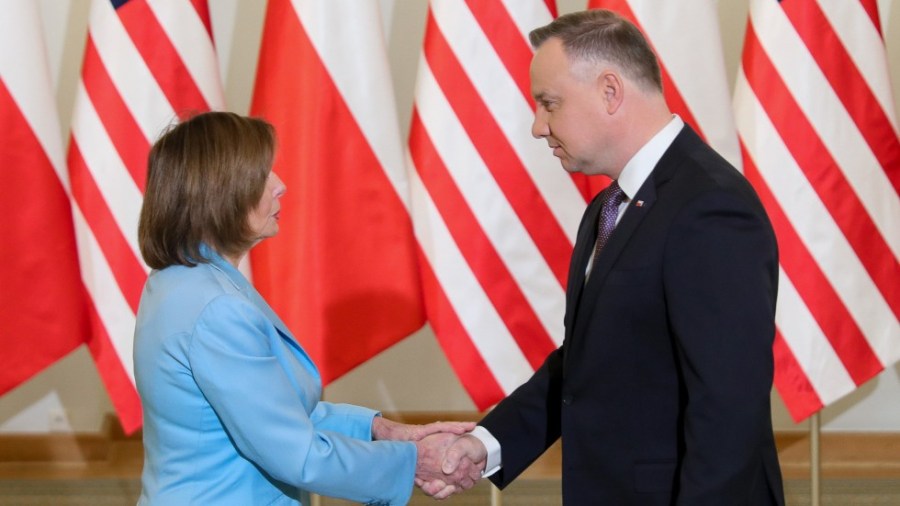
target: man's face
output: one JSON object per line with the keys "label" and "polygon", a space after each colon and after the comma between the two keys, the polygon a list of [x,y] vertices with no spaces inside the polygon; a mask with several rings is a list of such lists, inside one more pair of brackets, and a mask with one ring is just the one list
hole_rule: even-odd
{"label": "man's face", "polygon": [[560,39],[550,38],[537,48],[531,66],[531,91],[537,106],[532,131],[533,137],[546,139],[547,143],[566,171],[590,174],[604,173],[604,154],[609,143],[609,116],[606,112],[603,91],[595,66],[582,62],[572,62],[565,52]]}

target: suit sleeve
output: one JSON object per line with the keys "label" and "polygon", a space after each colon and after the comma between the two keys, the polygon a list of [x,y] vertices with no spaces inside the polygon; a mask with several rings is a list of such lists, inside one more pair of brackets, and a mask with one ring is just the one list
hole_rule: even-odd
{"label": "suit sleeve", "polygon": [[411,496],[416,460],[416,447],[410,443],[360,440],[353,437],[370,430],[372,413],[361,408],[353,409],[331,405],[307,406],[286,372],[274,355],[269,344],[277,330],[253,305],[239,297],[224,295],[215,299],[206,307],[197,323],[191,343],[190,364],[195,380],[239,451],[276,480],[316,493],[365,503],[406,504]]}
{"label": "suit sleeve", "polygon": [[678,504],[705,505],[737,503],[744,499],[755,481],[764,442],[771,444],[770,394],[773,376],[774,309],[777,286],[777,251],[773,232],[763,209],[750,199],[731,192],[716,190],[701,195],[686,206],[675,219],[667,244],[663,275],[670,322],[687,391],[684,431],[685,456],[681,470]]}
{"label": "suit sleeve", "polygon": [[[489,478],[497,487],[504,488],[525,470],[561,436],[561,420],[563,363],[565,358],[566,346],[564,341],[562,346],[550,354],[543,364],[528,381],[499,403],[479,424],[487,429],[501,444],[501,469]],[[582,218],[577,235],[577,239],[569,269],[568,282],[570,288],[584,281],[584,264],[578,260],[594,242],[595,236],[591,226],[595,221],[600,208],[600,197],[598,194],[589,205]],[[572,310],[573,301],[567,300],[566,326],[571,324],[571,317],[567,312]],[[571,296],[567,290],[567,298]]]}
{"label": "suit sleeve", "polygon": [[359,406],[344,404],[337,404],[319,401],[310,416],[312,423],[320,430],[334,431],[346,436],[365,441],[372,441],[372,424],[374,417],[378,415],[377,411]]}
{"label": "suit sleeve", "polygon": [[479,424],[484,427],[499,441],[501,449],[501,469],[488,478],[496,485],[502,489],[510,483],[551,446],[560,436],[561,385],[564,348],[559,348],[550,354],[543,364],[530,379],[497,405]]}

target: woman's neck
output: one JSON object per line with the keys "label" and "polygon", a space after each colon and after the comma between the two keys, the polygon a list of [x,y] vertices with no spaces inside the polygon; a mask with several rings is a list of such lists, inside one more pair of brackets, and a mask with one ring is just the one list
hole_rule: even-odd
{"label": "woman's neck", "polygon": [[242,261],[247,256],[248,251],[244,251],[236,255],[230,255],[222,254],[221,257],[231,264],[237,269]]}

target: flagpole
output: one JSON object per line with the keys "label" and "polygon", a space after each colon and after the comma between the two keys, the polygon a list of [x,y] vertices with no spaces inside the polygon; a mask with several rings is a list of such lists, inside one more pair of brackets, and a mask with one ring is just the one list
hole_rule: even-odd
{"label": "flagpole", "polygon": [[820,450],[820,412],[816,411],[810,419],[810,452],[811,498],[811,506],[820,506],[820,479],[821,473]]}
{"label": "flagpole", "polygon": [[491,483],[491,506],[502,506],[503,501],[502,496],[502,491]]}

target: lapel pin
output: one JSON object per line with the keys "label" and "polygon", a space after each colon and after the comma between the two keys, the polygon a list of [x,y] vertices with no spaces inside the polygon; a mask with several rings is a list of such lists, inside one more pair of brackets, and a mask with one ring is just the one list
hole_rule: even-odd
{"label": "lapel pin", "polygon": [[643,207],[644,203],[644,201],[642,200],[638,200],[635,202],[635,206],[638,207]]}

